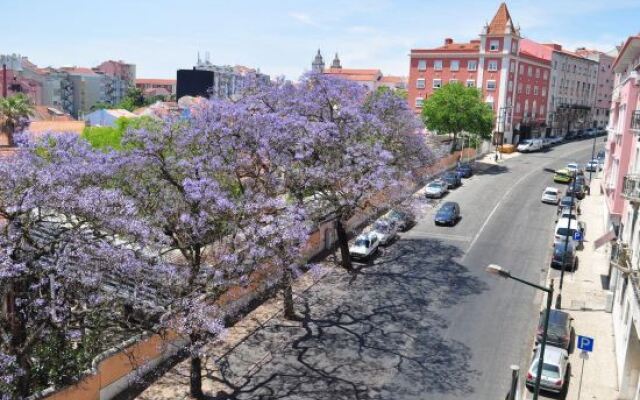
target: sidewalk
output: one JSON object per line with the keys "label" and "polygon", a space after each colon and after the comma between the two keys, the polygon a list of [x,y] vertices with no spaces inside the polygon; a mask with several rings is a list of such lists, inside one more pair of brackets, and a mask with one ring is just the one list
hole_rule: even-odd
{"label": "sidewalk", "polygon": [[[589,354],[589,359],[584,362],[584,373],[582,377],[581,399],[590,399],[612,400],[618,398],[617,376],[612,319],[611,314],[605,311],[605,292],[603,288],[603,280],[608,271],[608,246],[603,246],[595,251],[593,242],[605,233],[602,203],[604,199],[599,190],[600,178],[591,181],[591,195],[584,198],[581,206],[582,214],[580,219],[586,223],[584,248],[578,252],[579,267],[575,273],[565,273],[562,296],[562,309],[572,314],[576,340],[578,335],[594,337],[594,351]],[[566,400],[578,400],[581,370],[583,361],[580,357],[580,351],[576,348],[570,356],[571,374]],[[559,270],[551,270],[550,277],[555,279],[555,290],[559,287]],[[530,398],[532,394],[528,393],[525,398]]]}
{"label": "sidewalk", "polygon": [[496,153],[497,152],[493,151],[488,153],[483,157],[476,161],[489,164],[498,164],[515,157],[522,155],[522,153],[516,151],[511,153],[499,153],[499,159],[497,163],[496,163],[495,158]]}
{"label": "sidewalk", "polygon": [[[247,337],[260,328],[265,326],[271,319],[282,317],[283,306],[282,294],[269,299],[239,321],[233,326],[227,329],[226,334],[222,340],[207,345],[203,351],[203,366],[202,386],[205,394],[214,395],[220,391],[227,389],[225,385],[216,382],[216,378],[220,376],[217,361],[243,342]],[[190,370],[190,361],[188,358],[172,367],[135,398],[146,400],[172,400],[193,399],[189,394]],[[328,261],[322,264],[322,274],[317,274],[309,271],[294,281],[293,287],[294,293],[294,298],[308,290],[320,280],[330,271],[332,263]],[[265,354],[256,354],[251,369],[269,361],[269,353]]]}

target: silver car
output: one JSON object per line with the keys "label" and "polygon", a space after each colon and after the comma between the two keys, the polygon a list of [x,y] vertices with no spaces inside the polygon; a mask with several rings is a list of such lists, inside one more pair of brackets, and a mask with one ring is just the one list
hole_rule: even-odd
{"label": "silver car", "polygon": [[389,244],[398,236],[397,231],[396,225],[393,221],[389,220],[379,219],[374,224],[374,228],[372,232],[377,236],[379,241],[381,245],[385,246]]}
{"label": "silver car", "polygon": [[[566,381],[568,365],[568,352],[561,348],[547,345],[545,348],[542,373],[540,383],[540,389],[551,392],[560,393],[563,389]],[[537,346],[529,369],[526,378],[526,385],[529,390],[533,390],[534,388],[537,375],[540,355],[540,346]]]}
{"label": "silver car", "polygon": [[444,196],[448,191],[448,184],[444,181],[440,179],[433,181],[426,185],[424,192],[425,192],[425,197],[430,198],[440,198]]}
{"label": "silver car", "polygon": [[558,189],[554,187],[546,187],[540,200],[544,203],[552,204],[556,205],[560,202],[561,195]]}

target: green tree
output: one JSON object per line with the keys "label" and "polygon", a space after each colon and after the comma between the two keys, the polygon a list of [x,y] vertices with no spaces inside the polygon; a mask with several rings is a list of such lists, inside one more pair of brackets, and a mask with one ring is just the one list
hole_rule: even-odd
{"label": "green tree", "polygon": [[390,92],[405,100],[408,98],[408,91],[405,89],[395,88],[397,89],[391,89],[390,87],[386,86],[379,86],[374,93],[377,95],[381,95],[385,93]]}
{"label": "green tree", "polygon": [[34,106],[26,95],[19,93],[18,94],[5,98],[0,99],[0,121],[2,125],[2,129],[8,133],[9,143],[10,147],[14,145],[14,134],[23,127],[22,126],[30,116],[34,115]]}
{"label": "green tree", "polygon": [[127,92],[121,102],[115,107],[125,109],[129,111],[133,111],[134,109],[148,105],[143,95],[142,90],[136,87],[132,87],[127,90]]}
{"label": "green tree", "polygon": [[117,119],[114,126],[105,126],[85,127],[81,136],[90,143],[95,148],[106,150],[110,148],[116,150],[122,150],[121,140],[125,133],[128,129],[154,129],[161,126],[161,122],[150,117],[146,116],[135,118],[130,118],[122,117]]}
{"label": "green tree", "polygon": [[445,85],[439,89],[424,103],[421,115],[423,121],[428,129],[439,134],[453,135],[452,152],[454,151],[458,135],[464,132],[477,139],[490,137],[493,125],[494,117],[493,111],[489,105],[483,101],[481,91],[476,88],[468,88],[458,82]]}

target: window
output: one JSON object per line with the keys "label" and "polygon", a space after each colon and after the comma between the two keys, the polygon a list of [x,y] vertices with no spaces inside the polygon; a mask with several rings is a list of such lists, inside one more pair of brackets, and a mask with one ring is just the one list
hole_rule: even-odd
{"label": "window", "polygon": [[551,86],[554,87],[555,85],[555,77],[552,77],[552,81]]}
{"label": "window", "polygon": [[491,40],[490,43],[489,51],[499,51],[499,40]]}
{"label": "window", "polygon": [[487,70],[490,71],[497,71],[498,69],[498,61],[496,60],[489,60],[488,62],[488,66]]}
{"label": "window", "polygon": [[511,44],[511,50],[513,54],[516,54],[517,52],[518,46],[518,42],[514,40]]}
{"label": "window", "polygon": [[496,81],[494,80],[487,80],[487,90],[492,91],[496,89]]}
{"label": "window", "polygon": [[520,94],[522,93],[522,83],[518,83],[517,93]]}
{"label": "window", "polygon": [[425,79],[423,78],[419,78],[421,79],[417,79],[416,84],[416,88],[420,89],[424,89],[425,87]]}
{"label": "window", "polygon": [[534,86],[533,90],[533,94],[536,95],[538,95],[539,91],[538,86]]}
{"label": "window", "polygon": [[542,90],[542,96],[545,97],[547,93],[546,90],[547,89],[543,87]]}
{"label": "window", "polygon": [[520,103],[518,101],[516,104],[516,113],[520,113],[521,109]]}
{"label": "window", "polygon": [[467,69],[470,71],[476,71],[477,69],[477,61],[475,60],[469,60],[467,63]]}
{"label": "window", "polygon": [[520,64],[519,69],[519,74],[522,75],[524,74],[524,65]]}
{"label": "window", "polygon": [[536,68],[535,72],[535,76],[536,78],[540,78],[540,69],[538,68]]}
{"label": "window", "polygon": [[425,99],[421,97],[417,97],[415,100],[415,106],[416,108],[420,108],[423,107],[424,100]]}
{"label": "window", "polygon": [[513,81],[509,81],[508,84],[508,91],[511,91],[509,92],[513,91]]}
{"label": "window", "polygon": [[529,95],[531,90],[531,89],[530,85],[526,85],[525,92],[526,95]]}
{"label": "window", "polygon": [[513,73],[515,72],[515,65],[516,65],[515,61],[512,61],[510,64],[510,72]]}
{"label": "window", "polygon": [[543,73],[543,79],[546,80],[548,79],[548,71],[545,70]]}
{"label": "window", "polygon": [[449,79],[449,81],[450,85],[452,83],[457,83],[458,81],[458,79],[454,78],[453,78]]}
{"label": "window", "polygon": [[450,70],[453,71],[458,71],[459,69],[459,61],[457,60],[452,60],[450,66]]}
{"label": "window", "polygon": [[441,79],[433,79],[433,88],[441,88],[442,84],[442,83]]}
{"label": "window", "polygon": [[434,70],[442,70],[442,66],[443,64],[442,60],[435,60],[434,63]]}
{"label": "window", "polygon": [[527,75],[530,77],[532,77],[533,73],[533,70],[531,66],[529,66],[527,70]]}
{"label": "window", "polygon": [[466,82],[466,87],[475,87],[475,80],[469,79]]}
{"label": "window", "polygon": [[427,61],[425,60],[419,60],[418,63],[418,70],[421,71],[425,71],[427,68]]}
{"label": "window", "polygon": [[542,106],[544,105],[540,106],[540,113],[543,117],[544,115],[544,106]]}

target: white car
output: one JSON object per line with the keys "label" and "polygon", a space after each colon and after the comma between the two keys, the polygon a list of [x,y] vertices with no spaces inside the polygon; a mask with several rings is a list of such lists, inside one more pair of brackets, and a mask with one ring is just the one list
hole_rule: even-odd
{"label": "white car", "polygon": [[544,203],[552,204],[556,205],[559,203],[561,195],[558,189],[554,187],[547,187],[544,191],[541,200]]}
{"label": "white car", "polygon": [[380,242],[377,235],[372,232],[366,234],[362,234],[357,237],[353,245],[349,247],[349,254],[351,258],[356,259],[368,260],[375,254],[378,249]]}
{"label": "white car", "polygon": [[528,139],[518,144],[517,149],[520,152],[530,152],[542,150],[543,146],[543,142],[542,139]]}
{"label": "white car", "polygon": [[[560,242],[564,242],[568,236],[568,238],[570,243],[572,243],[579,248],[584,240],[585,225],[575,219],[564,218],[560,218],[558,221],[554,230],[554,243]],[[579,230],[581,234],[581,241],[574,241],[574,234]]]}
{"label": "white car", "polygon": [[600,162],[596,159],[591,159],[586,165],[585,169],[586,171],[597,172],[600,170],[601,170]]}
{"label": "white car", "polygon": [[580,171],[580,165],[577,163],[573,162],[567,164],[566,169],[572,173],[578,173],[579,169]]}
{"label": "white car", "polygon": [[444,196],[448,191],[448,184],[442,180],[437,180],[433,181],[426,185],[424,192],[425,192],[425,197],[430,198],[440,198]]}
{"label": "white car", "polygon": [[380,244],[384,246],[388,245],[390,243],[398,236],[396,224],[392,220],[388,220],[380,219],[375,222],[372,233],[377,236]]}
{"label": "white car", "polygon": [[[540,388],[543,390],[558,393],[562,392],[566,382],[568,366],[568,352],[564,349],[554,346],[546,345],[543,363],[542,373],[540,381]],[[538,345],[535,350],[532,361],[526,376],[526,385],[529,390],[534,390],[536,378],[537,377],[540,354],[540,346]]]}

